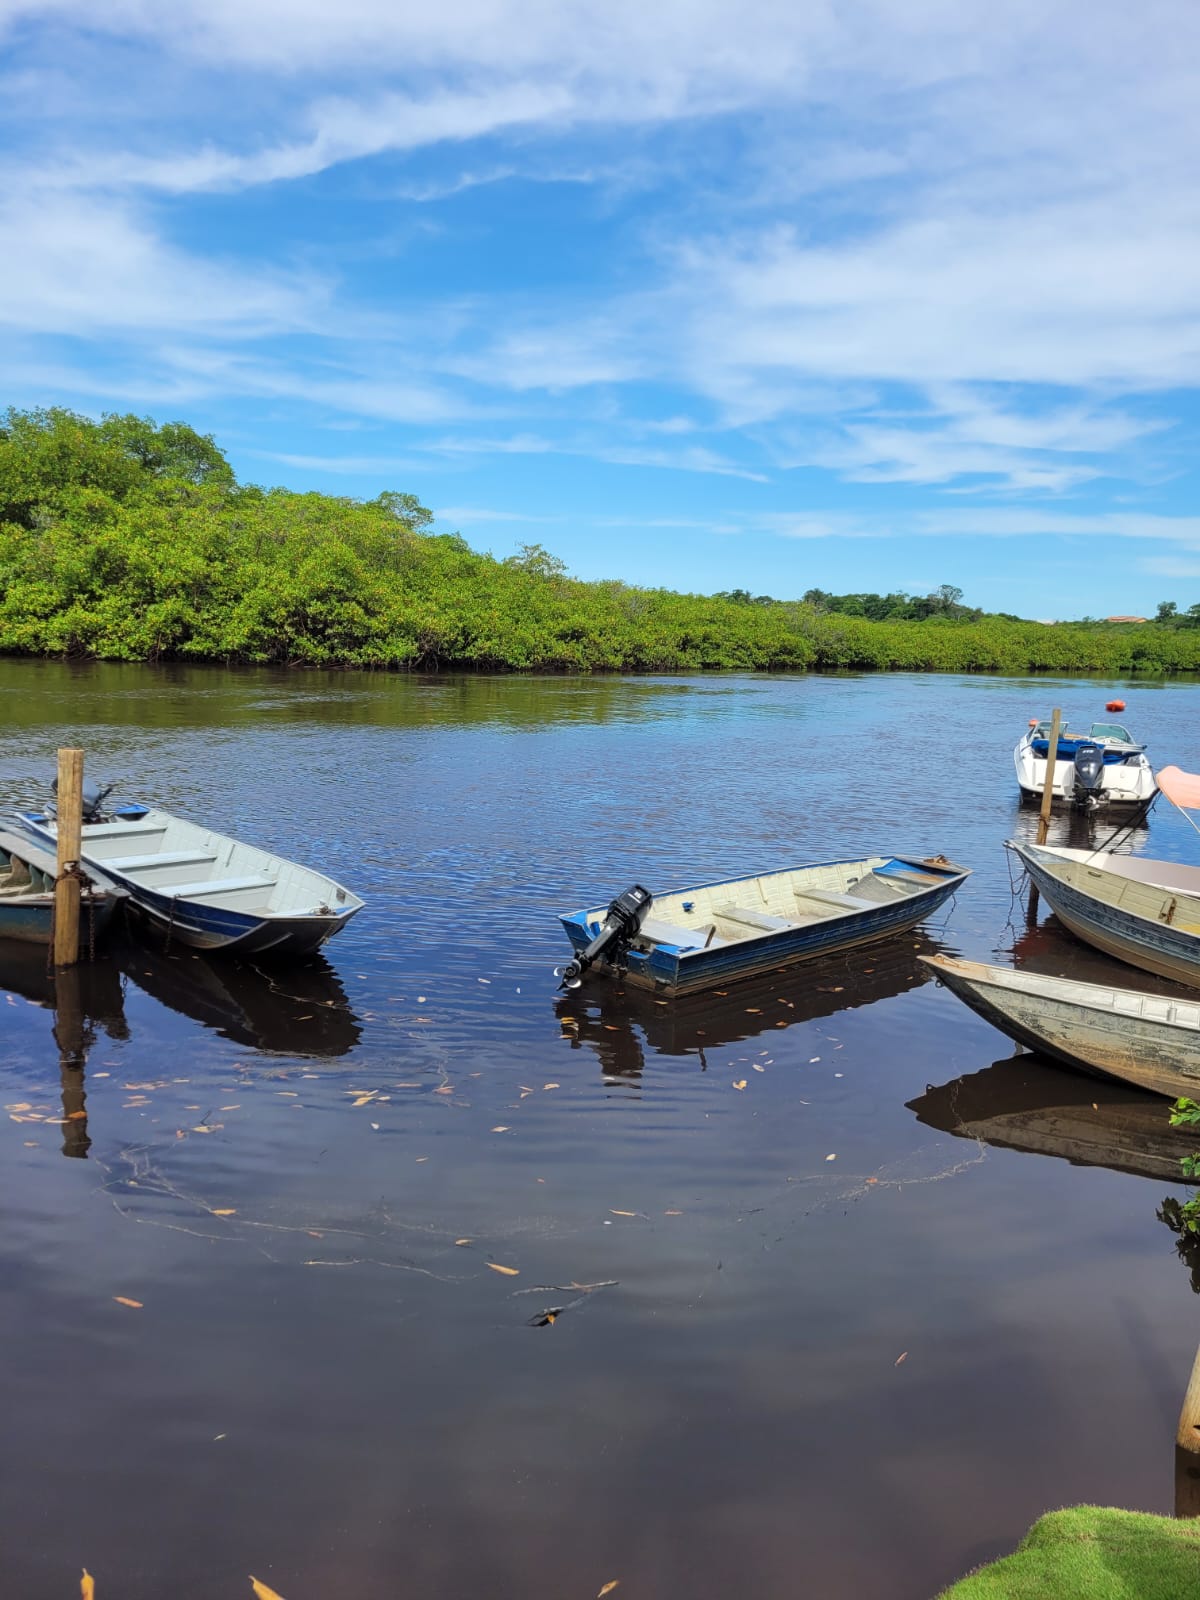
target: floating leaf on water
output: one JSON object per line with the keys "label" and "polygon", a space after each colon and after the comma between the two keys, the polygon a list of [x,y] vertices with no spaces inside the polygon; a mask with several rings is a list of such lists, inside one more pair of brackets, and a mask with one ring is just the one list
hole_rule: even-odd
{"label": "floating leaf on water", "polygon": [[129,1308],[138,1309],[143,1309],[143,1303],[138,1300],[124,1296],[113,1296],[115,1302]]}
{"label": "floating leaf on water", "polygon": [[472,1243],[472,1239],[468,1237],[459,1238],[454,1241],[454,1244],[459,1247],[466,1246]]}
{"label": "floating leaf on water", "polygon": [[752,1064],[752,1069],[761,1073],[765,1073],[765,1067],[757,1062]]}
{"label": "floating leaf on water", "polygon": [[277,1592],[251,1575],[250,1580],[256,1600],[284,1600]]}
{"label": "floating leaf on water", "polygon": [[497,1125],[490,1130],[494,1133],[502,1133],[510,1131],[510,1127],[507,1125]]}
{"label": "floating leaf on water", "polygon": [[748,1080],[741,1079],[739,1080],[735,1080],[732,1085],[737,1090],[744,1090],[747,1086]]}
{"label": "floating leaf on water", "polygon": [[236,1214],[236,1208],[224,1208],[220,1209],[213,1209],[211,1213],[213,1216],[224,1217],[231,1216]]}
{"label": "floating leaf on water", "polygon": [[756,1015],[761,1014],[761,1008],[746,1008],[746,1014]]}
{"label": "floating leaf on water", "polygon": [[543,1090],[556,1090],[562,1086],[557,1082],[549,1082],[543,1085]]}
{"label": "floating leaf on water", "polygon": [[664,1215],[671,1216],[678,1216],[684,1214],[679,1209],[669,1209],[664,1212]]}
{"label": "floating leaf on water", "polygon": [[631,1218],[636,1217],[638,1213],[631,1211],[610,1208],[610,1214],[612,1215]]}
{"label": "floating leaf on water", "polygon": [[825,1157],[826,1162],[830,1162],[836,1160],[836,1153],[831,1153]]}
{"label": "floating leaf on water", "polygon": [[607,1595],[617,1588],[620,1580],[611,1580],[603,1585],[603,1586],[598,1592],[597,1600],[602,1600],[602,1597]]}
{"label": "floating leaf on water", "polygon": [[899,1356],[893,1365],[897,1367],[906,1360],[908,1352],[904,1351]]}
{"label": "floating leaf on water", "polygon": [[82,1573],[80,1587],[82,1600],[94,1600],[95,1592],[95,1584],[92,1576],[84,1566]]}
{"label": "floating leaf on water", "polygon": [[488,1261],[487,1265],[490,1269],[498,1273],[508,1276],[512,1276],[519,1275],[519,1269],[504,1265]]}

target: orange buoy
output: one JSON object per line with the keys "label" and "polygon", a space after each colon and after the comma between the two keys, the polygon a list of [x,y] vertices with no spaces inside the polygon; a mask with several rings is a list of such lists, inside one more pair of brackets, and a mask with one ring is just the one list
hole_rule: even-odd
{"label": "orange buoy", "polygon": [[1106,703],[1105,709],[1110,713],[1118,713],[1122,712],[1126,709],[1125,702],[1121,700],[1112,700]]}
{"label": "orange buoy", "polygon": [[1039,719],[1035,718],[1030,718],[1029,721],[1028,726],[1032,728],[1037,726]]}

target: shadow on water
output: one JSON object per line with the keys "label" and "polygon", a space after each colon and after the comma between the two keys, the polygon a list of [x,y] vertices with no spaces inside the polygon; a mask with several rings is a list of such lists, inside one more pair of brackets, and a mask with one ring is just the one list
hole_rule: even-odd
{"label": "shadow on water", "polygon": [[165,954],[146,945],[127,944],[117,952],[121,970],[143,991],[168,1008],[199,1023],[231,1041],[268,1053],[317,1058],[342,1057],[360,1041],[362,1030],[337,973],[324,957],[316,954],[301,964],[273,972],[248,961],[210,959],[186,950]]}
{"label": "shadow on water", "polygon": [[560,997],[554,1009],[572,1047],[593,1049],[605,1077],[637,1078],[645,1071],[648,1057],[696,1057],[701,1070],[707,1070],[707,1052],[888,999],[929,982],[933,974],[917,957],[941,953],[943,945],[922,932],[873,946],[781,969],[730,987],[664,1001],[645,991],[596,977],[582,989]]}
{"label": "shadow on water", "polygon": [[1179,1162],[1194,1149],[1194,1134],[1169,1123],[1169,1101],[1139,1090],[1059,1069],[1034,1054],[1019,1053],[984,1069],[929,1088],[907,1105],[921,1123],[949,1134],[1023,1152],[1055,1157],[1080,1166],[1098,1166],[1160,1181],[1183,1182]]}
{"label": "shadow on water", "polygon": [[[1062,1070],[1034,1054],[1019,1053],[978,1072],[930,1088],[907,1105],[922,1124],[960,1138],[984,1142],[990,1146],[1056,1158],[1075,1166],[1098,1167],[1161,1183],[1186,1184],[1180,1163],[1197,1150],[1196,1129],[1171,1126],[1168,1100],[1123,1085]],[[1174,1234],[1175,1252],[1188,1271],[1192,1292],[1200,1295],[1200,1236],[1189,1226],[1182,1198],[1168,1193],[1157,1207],[1156,1218]]]}

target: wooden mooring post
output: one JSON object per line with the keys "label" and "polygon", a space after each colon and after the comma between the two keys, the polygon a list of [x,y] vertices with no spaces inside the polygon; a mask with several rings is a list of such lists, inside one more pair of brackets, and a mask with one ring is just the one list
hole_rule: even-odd
{"label": "wooden mooring post", "polygon": [[[1044,845],[1047,839],[1053,794],[1053,787],[1056,769],[1059,733],[1061,725],[1061,708],[1054,708],[1052,715],[1052,722],[1047,752],[1046,772],[1043,788],[1037,836],[1037,845]],[[1039,902],[1039,895],[1036,885],[1032,885],[1029,892],[1028,913],[1031,922],[1036,920]]]}
{"label": "wooden mooring post", "polygon": [[53,960],[56,967],[72,966],[78,961],[80,917],[80,879],[78,872],[82,835],[84,753],[81,749],[63,748],[58,751],[57,800],[57,869],[55,891]]}
{"label": "wooden mooring post", "polygon": [[1200,1348],[1198,1348],[1180,1414],[1175,1447],[1175,1515],[1179,1518],[1200,1517]]}
{"label": "wooden mooring post", "polygon": [[1037,838],[1037,843],[1040,847],[1046,843],[1050,818],[1061,720],[1061,708],[1054,708],[1052,715],[1052,721],[1048,744],[1046,773],[1042,796]]}

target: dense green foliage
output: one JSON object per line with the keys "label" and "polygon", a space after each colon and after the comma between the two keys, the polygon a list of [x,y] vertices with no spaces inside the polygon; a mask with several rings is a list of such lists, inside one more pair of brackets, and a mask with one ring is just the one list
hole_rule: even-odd
{"label": "dense green foliage", "polygon": [[430,533],[431,516],[412,495],[386,493],[371,502],[240,485],[214,441],[185,426],[116,415],[94,422],[67,411],[9,412],[0,425],[0,652],[136,660],[180,659],[429,669],[439,667],[587,672],[858,668],[1016,672],[1165,672],[1200,669],[1200,630],[1166,623],[1138,627],[1048,626],[969,611],[949,586],[930,596],[828,596],[813,590],[802,601],[781,601],[740,591],[709,597],[569,578],[561,562],[535,545],[504,562],[471,549],[459,536]]}

